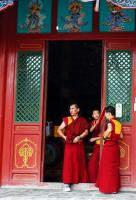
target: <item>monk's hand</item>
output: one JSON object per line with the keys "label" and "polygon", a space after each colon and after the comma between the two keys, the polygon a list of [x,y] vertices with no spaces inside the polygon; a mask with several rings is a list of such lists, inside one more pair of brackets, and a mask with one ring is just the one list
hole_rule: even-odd
{"label": "monk's hand", "polygon": [[66,142],[66,136],[65,136],[63,138]]}
{"label": "monk's hand", "polygon": [[73,143],[76,143],[81,139],[80,136],[78,136],[74,138]]}
{"label": "monk's hand", "polygon": [[93,142],[97,139],[93,138],[92,138],[88,141]]}

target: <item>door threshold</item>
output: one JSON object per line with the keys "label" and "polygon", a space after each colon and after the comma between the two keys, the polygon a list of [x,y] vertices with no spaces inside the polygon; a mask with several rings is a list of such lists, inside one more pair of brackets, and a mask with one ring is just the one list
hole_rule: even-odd
{"label": "door threshold", "polygon": [[[6,188],[13,189],[11,188],[15,189],[13,188],[20,189],[39,189],[56,190],[61,190],[63,187],[63,183],[53,182],[40,182],[42,183],[32,184],[19,184],[13,185],[13,184],[11,185],[9,184],[1,186],[1,188],[8,189]],[[99,189],[95,187],[95,184],[89,183],[80,183],[78,184],[74,184],[72,187],[73,190],[90,191],[88,190],[96,191]],[[131,187],[121,187],[120,191],[135,191],[136,193],[136,186],[135,188]]]}

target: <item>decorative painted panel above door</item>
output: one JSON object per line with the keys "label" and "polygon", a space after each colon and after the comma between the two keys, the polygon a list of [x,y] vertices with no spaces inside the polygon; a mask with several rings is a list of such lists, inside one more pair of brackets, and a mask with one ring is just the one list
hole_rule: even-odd
{"label": "decorative painted panel above door", "polygon": [[92,2],[82,2],[79,0],[59,0],[58,3],[58,23],[57,28],[58,32],[91,32],[92,30],[92,24],[93,4]]}
{"label": "decorative painted panel above door", "polygon": [[101,0],[100,3],[99,20],[99,28],[100,32],[126,32],[135,31],[135,10],[122,9],[122,8],[118,6],[111,3],[112,2],[108,2],[105,0]]}
{"label": "decorative painted panel above door", "polygon": [[18,3],[18,9],[17,28],[17,33],[46,33],[51,32],[51,25],[52,7],[52,0],[19,0]]}

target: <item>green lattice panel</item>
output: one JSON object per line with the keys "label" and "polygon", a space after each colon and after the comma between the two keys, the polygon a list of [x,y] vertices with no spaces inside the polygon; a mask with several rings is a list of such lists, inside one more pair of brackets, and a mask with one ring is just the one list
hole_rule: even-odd
{"label": "green lattice panel", "polygon": [[122,103],[123,109],[123,116],[120,120],[123,122],[130,122],[131,120],[131,92],[132,72],[132,52],[127,50],[109,50],[111,51],[107,51],[107,105],[111,105],[115,106],[117,102],[118,103]]}
{"label": "green lattice panel", "polygon": [[18,52],[18,56],[17,73],[17,79],[16,96],[15,115],[15,121],[18,122],[38,122],[40,117],[40,97],[41,81],[41,77],[42,57],[42,53],[40,52]]}

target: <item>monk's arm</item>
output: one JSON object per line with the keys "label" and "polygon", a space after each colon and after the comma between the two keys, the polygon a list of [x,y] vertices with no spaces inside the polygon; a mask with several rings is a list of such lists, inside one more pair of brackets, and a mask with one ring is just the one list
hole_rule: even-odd
{"label": "monk's arm", "polygon": [[108,123],[107,128],[103,135],[103,139],[107,139],[112,130],[112,126],[111,123]]}
{"label": "monk's arm", "polygon": [[81,134],[80,134],[79,138],[80,136],[80,140],[81,139],[87,136],[88,134],[88,129],[87,129]]}
{"label": "monk's arm", "polygon": [[88,129],[85,130],[85,131],[78,136],[74,138],[73,143],[77,143],[80,139],[82,139],[88,135]]}
{"label": "monk's arm", "polygon": [[95,130],[96,125],[93,125],[92,127],[91,125],[90,132],[93,132],[94,128]]}
{"label": "monk's arm", "polygon": [[66,140],[66,136],[65,136],[63,131],[65,127],[65,123],[63,121],[59,127],[58,126],[57,132],[61,138],[62,137],[65,141]]}
{"label": "monk's arm", "polygon": [[97,120],[96,124],[91,126],[90,131],[91,132],[93,132],[96,127],[99,123],[99,120]]}
{"label": "monk's arm", "polygon": [[95,137],[90,139],[90,142],[92,142],[96,141],[100,139],[100,135],[99,137]]}

